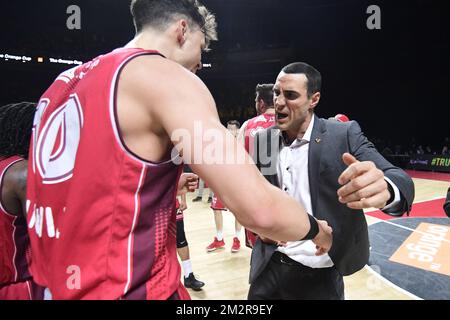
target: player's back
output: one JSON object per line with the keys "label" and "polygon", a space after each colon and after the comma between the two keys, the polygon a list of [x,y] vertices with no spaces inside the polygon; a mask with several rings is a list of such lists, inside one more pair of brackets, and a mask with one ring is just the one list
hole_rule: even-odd
{"label": "player's back", "polygon": [[119,49],[60,75],[41,98],[36,114],[30,151],[27,195],[29,224],[33,258],[32,271],[38,283],[48,287],[55,299],[168,299],[175,291],[179,283],[180,268],[176,256],[176,240],[175,211],[176,182],[182,169],[170,159],[159,164],[147,161],[132,153],[124,144],[118,122],[116,108],[118,84],[122,70],[130,60],[143,55],[154,55],[158,53],[139,49]]}
{"label": "player's back", "polygon": [[245,148],[249,154],[253,155],[253,150],[254,138],[257,132],[261,130],[266,129],[275,125],[275,114],[265,113],[248,120],[245,130]]}

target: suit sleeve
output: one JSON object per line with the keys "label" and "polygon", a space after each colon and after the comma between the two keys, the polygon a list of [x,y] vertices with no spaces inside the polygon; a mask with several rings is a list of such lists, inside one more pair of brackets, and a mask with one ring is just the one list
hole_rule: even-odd
{"label": "suit sleeve", "polygon": [[450,216],[450,189],[449,187],[448,191],[445,203],[444,204],[444,208],[445,212],[449,218]]}
{"label": "suit sleeve", "polygon": [[399,189],[401,196],[400,204],[394,208],[383,211],[384,213],[395,216],[401,216],[406,212],[408,215],[411,209],[415,194],[414,184],[412,180],[405,171],[393,165],[382,156],[371,142],[364,135],[359,125],[356,121],[351,121],[347,133],[347,141],[348,139],[350,153],[354,155],[359,161],[371,161],[375,163],[376,167],[384,172],[385,176],[389,178]]}

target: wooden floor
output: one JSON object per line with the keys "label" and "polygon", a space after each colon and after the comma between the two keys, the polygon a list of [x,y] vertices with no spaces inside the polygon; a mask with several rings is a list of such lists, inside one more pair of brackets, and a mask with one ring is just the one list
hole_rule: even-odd
{"label": "wooden floor", "polygon": [[[234,216],[229,212],[224,212],[224,238],[227,248],[210,253],[206,253],[206,247],[213,239],[215,235],[214,216],[206,200],[208,193],[205,189],[204,201],[195,203],[191,201],[194,195],[188,195],[188,208],[185,212],[185,225],[186,235],[189,243],[191,260],[196,277],[206,283],[202,291],[197,292],[189,290],[193,300],[245,300],[249,289],[248,280],[251,250],[244,246],[244,235],[241,233],[241,250],[237,253],[231,253],[231,246],[234,233]],[[414,299],[414,297],[374,274],[372,270],[367,267],[348,277],[344,277],[346,299],[353,300],[363,300],[367,299],[374,300],[380,299],[385,300],[403,300]],[[416,193],[415,202],[420,202],[445,197],[450,183],[446,182],[418,179],[413,179],[416,187]],[[376,223],[378,219],[366,216],[368,224]]]}

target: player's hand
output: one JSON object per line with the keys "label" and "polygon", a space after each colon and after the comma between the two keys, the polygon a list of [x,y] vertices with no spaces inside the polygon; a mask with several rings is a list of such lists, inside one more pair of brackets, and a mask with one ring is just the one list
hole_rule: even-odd
{"label": "player's hand", "polygon": [[321,220],[317,220],[319,227],[319,232],[316,237],[312,240],[315,245],[316,243],[316,248],[317,250],[315,254],[316,256],[320,256],[326,254],[331,249],[333,240],[332,232],[332,228],[330,227],[326,221]]}
{"label": "player's hand", "polygon": [[180,205],[179,210],[184,211],[188,208],[187,205],[185,197],[182,197],[180,203],[179,201]]}
{"label": "player's hand", "polygon": [[374,163],[370,161],[360,162],[355,157],[348,153],[343,154],[343,162],[349,167],[340,175],[338,183],[344,186],[337,191],[340,202],[347,205],[350,209],[380,208],[384,208],[391,196],[388,187],[387,182],[384,178],[384,173],[376,167]]}
{"label": "player's hand", "polygon": [[183,173],[180,178],[179,181],[178,186],[177,195],[183,195],[187,193],[188,192],[193,192],[197,189],[199,181],[199,179],[197,175],[192,173]]}

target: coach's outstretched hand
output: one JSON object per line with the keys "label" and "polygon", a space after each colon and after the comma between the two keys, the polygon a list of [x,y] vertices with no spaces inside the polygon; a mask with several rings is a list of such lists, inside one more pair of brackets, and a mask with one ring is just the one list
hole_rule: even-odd
{"label": "coach's outstretched hand", "polygon": [[178,196],[183,195],[189,192],[194,192],[196,189],[198,185],[199,179],[197,175],[192,173],[183,173],[180,178],[179,180],[177,194]]}
{"label": "coach's outstretched hand", "polygon": [[340,185],[344,186],[337,191],[340,202],[347,205],[350,209],[363,209],[372,207],[381,209],[385,207],[391,196],[388,188],[388,184],[384,177],[384,173],[376,167],[374,163],[370,161],[360,162],[355,157],[348,153],[343,154],[343,161],[348,167],[341,175],[338,181]]}
{"label": "coach's outstretched hand", "polygon": [[325,220],[317,220],[319,227],[319,232],[316,237],[312,240],[315,245],[316,243],[316,248],[317,250],[315,255],[318,256],[324,255],[324,254],[328,253],[332,246],[333,238],[332,233],[332,229]]}

